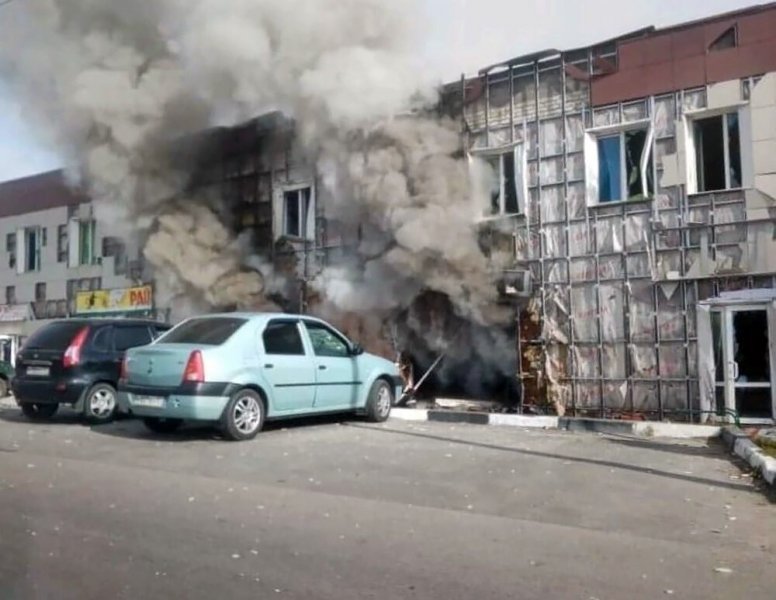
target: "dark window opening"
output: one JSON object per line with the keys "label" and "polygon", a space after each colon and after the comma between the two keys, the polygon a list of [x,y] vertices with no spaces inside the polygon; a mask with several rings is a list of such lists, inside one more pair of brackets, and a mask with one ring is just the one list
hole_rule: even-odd
{"label": "dark window opening", "polygon": [[218,346],[224,343],[248,321],[244,319],[215,317],[217,318],[207,318],[193,319],[183,323],[159,339],[158,344],[189,344]]}
{"label": "dark window opening", "polygon": [[16,296],[16,290],[15,286],[6,286],[5,294],[6,304],[13,305],[17,303]]}
{"label": "dark window opening", "polygon": [[641,166],[644,154],[648,136],[647,130],[635,130],[624,133],[625,146],[626,174],[627,178],[626,182],[628,199],[644,197],[645,188],[648,195],[654,191],[654,183],[651,152],[646,171],[647,181],[643,181]]}
{"label": "dark window opening", "polygon": [[267,355],[287,355],[300,356],[305,355],[302,339],[296,322],[270,322],[267,326],[263,334],[263,339],[265,351]]}
{"label": "dark window opening", "polygon": [[57,261],[60,263],[64,263],[68,261],[69,246],[68,237],[68,225],[59,225],[57,228]]}
{"label": "dark window opening", "polygon": [[25,271],[37,271],[41,268],[39,262],[40,256],[40,230],[36,228],[30,228],[25,231],[25,249],[26,257]]}
{"label": "dark window opening", "polygon": [[742,187],[742,170],[739,121],[737,113],[730,114],[697,120],[694,125],[694,132],[696,156],[697,187],[699,192],[709,192]]}
{"label": "dark window opening", "polygon": [[504,210],[506,214],[515,214],[519,212],[517,190],[516,173],[514,157],[512,153],[501,156],[504,177]]}
{"label": "dark window opening", "polygon": [[42,302],[46,301],[47,290],[46,289],[46,282],[36,283],[35,290],[35,298],[36,302]]}
{"label": "dark window opening", "polygon": [[308,225],[309,219],[314,218],[310,213],[311,205],[312,191],[310,187],[291,191],[284,192],[284,235],[292,237],[303,238],[307,237]]}
{"label": "dark window opening", "polygon": [[518,185],[522,182],[523,172],[516,163],[516,153],[512,151],[487,159],[487,163],[490,168],[490,207],[489,212],[490,216],[509,215],[519,214],[520,209],[520,203],[518,191]]}
{"label": "dark window opening", "polygon": [[493,173],[490,198],[491,198],[491,215],[498,215],[501,211],[501,189],[502,185],[501,178],[501,158],[488,162],[493,171]]}
{"label": "dark window opening", "polygon": [[709,51],[719,51],[737,47],[737,27],[733,26],[728,29],[715,40],[709,47]]}

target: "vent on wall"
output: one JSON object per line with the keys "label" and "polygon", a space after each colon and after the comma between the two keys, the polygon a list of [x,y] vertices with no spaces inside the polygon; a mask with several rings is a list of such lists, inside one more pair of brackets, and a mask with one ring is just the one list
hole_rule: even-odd
{"label": "vent on wall", "polygon": [[709,51],[712,52],[734,48],[738,46],[737,26],[735,25],[729,28],[713,41],[709,47]]}

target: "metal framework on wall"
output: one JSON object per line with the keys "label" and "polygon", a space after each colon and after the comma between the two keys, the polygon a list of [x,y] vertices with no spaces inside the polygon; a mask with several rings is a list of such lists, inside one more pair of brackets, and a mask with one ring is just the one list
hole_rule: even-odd
{"label": "metal framework on wall", "polygon": [[[772,217],[759,222],[748,218],[744,189],[688,195],[683,186],[662,186],[664,157],[677,153],[677,124],[686,112],[707,107],[706,87],[602,107],[591,107],[589,82],[601,62],[618,63],[615,41],[587,49],[567,52],[549,51],[483,70],[478,81],[463,81],[461,89],[465,147],[472,152],[524,144],[527,149],[529,199],[521,215],[504,217],[500,225],[512,228],[516,244],[516,263],[531,268],[536,284],[533,301],[523,317],[539,320],[538,335],[524,339],[527,328],[521,326],[518,344],[525,404],[542,404],[555,400],[573,414],[607,417],[638,414],[660,418],[695,419],[699,409],[696,303],[725,291],[776,285],[774,273],[758,272],[755,263],[740,255],[756,228],[776,225]],[[651,172],[655,188],[653,198],[604,204],[588,203],[586,187],[585,135],[599,126],[627,126],[648,121],[653,128]],[[696,265],[710,258],[718,267],[711,273],[697,273]],[[742,81],[744,98],[757,80]]]}

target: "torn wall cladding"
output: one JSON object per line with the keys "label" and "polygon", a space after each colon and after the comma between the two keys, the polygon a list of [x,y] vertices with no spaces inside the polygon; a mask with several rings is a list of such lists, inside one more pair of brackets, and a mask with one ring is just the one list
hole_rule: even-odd
{"label": "torn wall cladding", "polygon": [[465,141],[475,171],[485,165],[493,172],[492,202],[482,208],[482,229],[513,230],[515,270],[530,270],[534,291],[519,325],[520,374],[526,403],[557,405],[560,411],[607,416],[638,414],[691,418],[699,409],[696,309],[698,302],[727,291],[753,287],[773,287],[776,263],[776,7],[771,5],[662,31],[646,30],[602,45],[571,52],[548,51],[484,70],[478,78],[447,87],[447,94],[460,105]]}
{"label": "torn wall cladding", "polygon": [[[493,268],[505,271],[501,288],[519,325],[511,332],[491,332],[497,353],[485,352],[470,372],[505,371],[517,375],[525,404],[552,405],[559,412],[605,416],[645,415],[681,419],[696,417],[700,406],[697,303],[735,289],[774,287],[776,270],[776,89],[776,52],[761,53],[776,42],[776,6],[770,5],[661,31],[647,29],[591,47],[567,52],[545,51],[486,69],[479,76],[444,87],[441,112],[460,119],[475,188],[482,192],[472,208],[482,247]],[[251,234],[258,264],[273,265],[272,297],[286,310],[316,312],[340,324],[344,331],[387,357],[395,351],[402,319],[422,322],[422,330],[434,331],[445,311],[433,310],[442,300],[429,294],[393,322],[373,321],[366,315],[327,315],[312,283],[324,267],[346,262],[367,234],[356,226],[346,227],[325,218],[327,199],[314,167],[295,150],[292,124],[272,114],[233,130],[212,132],[193,184],[228,200],[221,209],[236,233]],[[428,366],[436,355],[420,347],[415,358]],[[463,360],[475,360],[480,349],[472,344]],[[490,338],[478,330],[479,343]]]}
{"label": "torn wall cladding", "polygon": [[[331,322],[352,339],[359,341],[368,351],[390,358],[395,358],[398,348],[410,348],[418,372],[424,372],[438,357],[440,340],[455,339],[457,332],[465,331],[444,362],[428,380],[423,391],[435,390],[446,394],[496,398],[513,404],[517,395],[515,369],[517,359],[514,326],[507,330],[476,325],[457,315],[449,299],[441,294],[421,293],[408,309],[387,318],[386,314],[350,313],[341,311],[319,293],[316,284],[324,269],[340,267],[357,258],[368,239],[359,225],[346,225],[327,217],[325,189],[319,183],[319,174],[295,143],[293,124],[278,115],[268,115],[233,129],[209,131],[187,145],[194,151],[186,159],[194,164],[191,186],[205,196],[213,199],[213,208],[236,235],[242,236],[255,252],[255,259],[248,262],[265,271],[270,299],[287,312],[316,314]],[[512,235],[493,234],[486,241],[489,253],[510,252]]]}

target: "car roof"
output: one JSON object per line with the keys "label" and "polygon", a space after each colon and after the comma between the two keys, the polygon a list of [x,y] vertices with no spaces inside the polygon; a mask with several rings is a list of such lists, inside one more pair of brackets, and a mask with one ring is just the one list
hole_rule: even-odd
{"label": "car roof", "polygon": [[165,327],[170,328],[169,324],[149,319],[131,319],[109,318],[75,318],[73,319],[60,319],[46,324],[46,326],[58,325],[59,324],[92,325],[152,325],[160,327]]}
{"label": "car roof", "polygon": [[200,315],[191,318],[237,318],[252,321],[256,321],[274,319],[289,319],[296,320],[303,319],[315,321],[322,321],[318,318],[310,315],[303,315],[288,313],[277,313],[259,312],[255,313],[247,312],[234,312],[232,313],[221,313]]}

